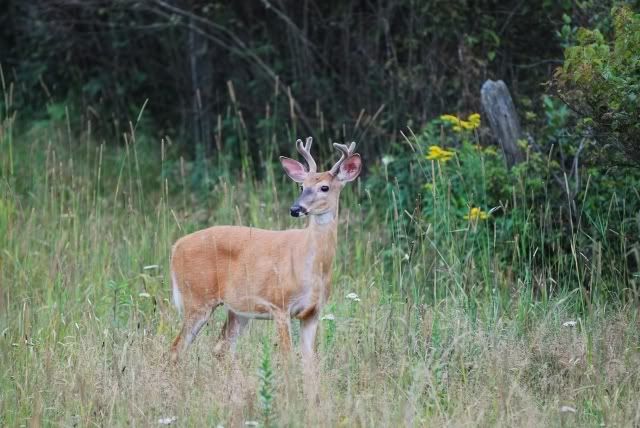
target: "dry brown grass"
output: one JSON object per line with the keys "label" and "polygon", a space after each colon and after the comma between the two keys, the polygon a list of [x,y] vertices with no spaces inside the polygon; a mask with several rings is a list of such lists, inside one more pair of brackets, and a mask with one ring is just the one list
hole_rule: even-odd
{"label": "dry brown grass", "polygon": [[[492,326],[473,324],[461,310],[427,308],[421,320],[413,310],[407,310],[408,318],[397,317],[398,310],[365,299],[349,318],[337,318],[333,343],[326,345],[327,324],[323,325],[317,371],[311,374],[301,368],[295,355],[287,358],[277,354],[273,363],[275,396],[273,409],[277,426],[526,426],[589,425],[602,422],[609,426],[628,426],[638,422],[640,409],[636,393],[640,390],[638,321],[632,308],[619,309],[612,317],[595,317],[589,324],[563,328],[555,316],[540,320],[532,331],[521,332],[512,320],[502,319]],[[170,334],[157,332],[157,325],[179,323],[171,312],[164,313],[151,326],[114,328],[90,315],[87,307],[84,316],[74,321],[62,338],[41,331],[44,339],[32,336],[33,345],[18,342],[10,347],[3,346],[4,390],[2,405],[4,422],[11,425],[37,421],[64,426],[117,425],[155,425],[160,418],[175,416],[179,426],[242,426],[248,421],[260,421],[257,368],[261,357],[261,341],[264,336],[274,339],[271,323],[256,321],[241,342],[235,359],[214,359],[211,352],[220,319],[211,322],[179,367],[168,366],[167,356]],[[437,341],[433,339],[434,318],[439,319]],[[570,406],[575,412],[559,410],[564,406]]]}
{"label": "dry brown grass", "polygon": [[[137,176],[130,152],[97,154],[83,164],[61,161],[48,144],[48,152],[33,149],[21,154],[20,165],[34,164],[34,168],[0,181],[0,338],[0,426],[47,425],[74,426],[154,426],[162,418],[175,417],[178,426],[243,426],[248,420],[264,424],[259,367],[265,363],[263,341],[275,342],[273,323],[255,321],[240,342],[236,360],[212,358],[212,349],[224,315],[219,310],[178,367],[167,366],[169,345],[181,321],[168,301],[167,261],[170,245],[178,236],[203,225],[243,222],[268,227],[294,226],[283,217],[285,199],[272,171],[266,171],[267,183],[243,181],[216,184],[222,195],[212,192],[199,199],[185,191],[171,196],[165,184],[154,190],[146,184],[138,195],[138,184],[150,178]],[[640,426],[640,324],[636,305],[594,293],[586,310],[579,292],[557,287],[546,298],[533,299],[534,292],[510,266],[500,271],[500,261],[463,244],[447,223],[437,224],[440,242],[420,242],[409,264],[395,235],[404,232],[383,222],[384,214],[367,212],[373,220],[344,209],[333,294],[324,313],[333,313],[336,320],[321,322],[316,372],[301,369],[297,355],[281,357],[276,350],[268,363],[274,372],[271,426]],[[96,177],[99,170],[119,171],[120,175]],[[359,293],[360,303],[344,298],[350,292]],[[344,206],[358,206],[347,193]],[[576,327],[562,327],[566,320],[577,320]],[[157,160],[138,157],[151,165]]]}

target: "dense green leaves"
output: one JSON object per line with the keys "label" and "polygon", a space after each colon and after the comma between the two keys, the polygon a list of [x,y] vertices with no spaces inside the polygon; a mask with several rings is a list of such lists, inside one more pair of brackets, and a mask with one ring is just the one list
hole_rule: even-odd
{"label": "dense green leaves", "polygon": [[[194,158],[198,154],[195,144],[203,144],[208,157],[222,149],[232,160],[243,155],[225,125],[230,99],[242,114],[248,136],[263,132],[262,120],[267,109],[271,131],[311,134],[322,140],[351,139],[368,142],[363,148],[365,157],[385,152],[389,139],[407,124],[416,127],[445,111],[478,110],[478,91],[486,77],[505,78],[518,95],[534,96],[560,56],[562,47],[556,33],[565,23],[562,17],[570,14],[577,23],[589,24],[593,2],[581,2],[581,6],[547,1],[396,0],[388,2],[345,1],[273,2],[87,0],[82,2],[10,0],[0,15],[0,47],[6,46],[1,59],[6,75],[22,88],[14,103],[24,117],[42,117],[47,103],[74,105],[79,114],[69,118],[83,126],[91,119],[93,131],[107,136],[107,142],[118,140],[147,98],[147,112],[156,141],[168,135]],[[218,136],[230,143],[215,141]],[[286,128],[293,117],[293,128]]]}
{"label": "dense green leaves", "polygon": [[618,164],[635,164],[640,166],[640,105],[637,100],[640,93],[640,16],[627,7],[617,7],[612,10],[614,29],[612,36],[607,37],[597,29],[592,30],[583,28],[578,30],[575,45],[566,48],[564,66],[556,71],[556,82],[560,95],[581,115],[581,126],[599,142],[598,148],[602,159]]}

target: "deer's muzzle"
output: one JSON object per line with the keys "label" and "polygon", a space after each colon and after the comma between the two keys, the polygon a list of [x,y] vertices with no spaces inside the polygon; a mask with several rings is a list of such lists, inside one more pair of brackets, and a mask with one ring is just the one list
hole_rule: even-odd
{"label": "deer's muzzle", "polygon": [[301,206],[296,204],[297,205],[293,205],[290,209],[290,213],[292,217],[298,217],[306,215],[308,213],[307,209]]}

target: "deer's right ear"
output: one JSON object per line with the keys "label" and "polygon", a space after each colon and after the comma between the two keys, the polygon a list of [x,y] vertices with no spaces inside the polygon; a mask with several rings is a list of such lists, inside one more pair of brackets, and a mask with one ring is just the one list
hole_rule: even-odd
{"label": "deer's right ear", "polygon": [[307,176],[307,172],[304,167],[301,163],[295,160],[282,156],[281,155],[280,161],[287,175],[293,180],[298,183],[302,183]]}

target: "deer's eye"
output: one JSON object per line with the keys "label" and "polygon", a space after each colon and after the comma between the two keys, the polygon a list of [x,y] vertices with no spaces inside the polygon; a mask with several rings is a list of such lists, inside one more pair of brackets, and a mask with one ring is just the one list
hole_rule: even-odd
{"label": "deer's eye", "polygon": [[320,190],[323,192],[328,192],[329,190],[329,186],[325,185],[321,186]]}

